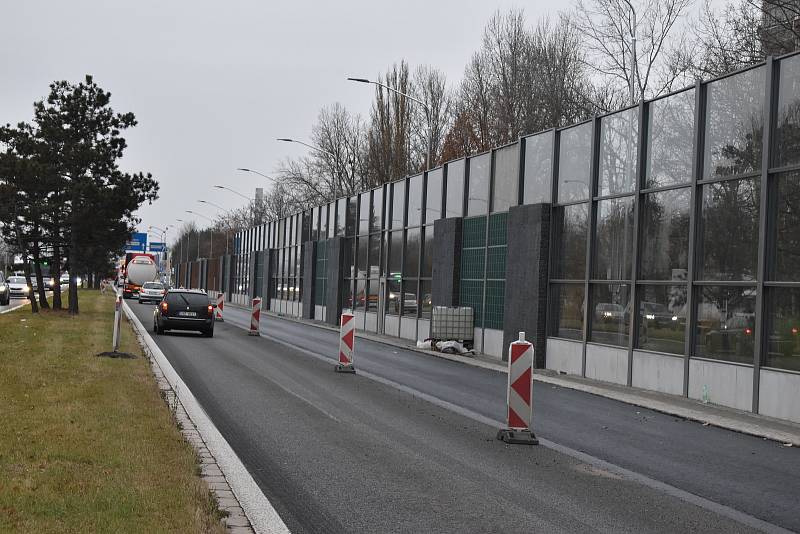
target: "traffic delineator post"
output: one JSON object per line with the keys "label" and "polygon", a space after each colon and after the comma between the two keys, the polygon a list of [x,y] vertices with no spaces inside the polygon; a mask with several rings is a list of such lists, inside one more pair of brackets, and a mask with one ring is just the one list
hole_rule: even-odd
{"label": "traffic delineator post", "polygon": [[224,322],[224,293],[220,293],[217,295],[216,306],[216,316],[214,320]]}
{"label": "traffic delineator post", "polygon": [[510,444],[522,444],[537,445],[538,441],[532,431],[533,370],[534,350],[533,344],[525,340],[525,333],[520,331],[518,340],[511,343],[509,347],[508,371],[507,406],[507,428],[498,430],[497,439]]}
{"label": "traffic delineator post", "polygon": [[341,316],[340,327],[340,337],[338,363],[335,369],[336,372],[351,373],[355,373],[353,362],[355,327],[354,314],[347,312],[343,312]]}
{"label": "traffic delineator post", "polygon": [[261,297],[254,297],[252,300],[252,309],[250,331],[249,329],[248,335],[255,336],[260,336],[259,323],[260,323]]}

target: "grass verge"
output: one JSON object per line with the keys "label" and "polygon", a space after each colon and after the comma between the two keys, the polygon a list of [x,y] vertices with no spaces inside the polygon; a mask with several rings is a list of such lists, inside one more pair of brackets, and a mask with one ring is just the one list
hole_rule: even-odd
{"label": "grass verge", "polygon": [[121,350],[140,356],[136,359],[113,359],[94,356],[111,348],[114,297],[87,290],[80,293],[81,314],[73,318],[63,312],[45,312],[32,316],[28,307],[0,316],[0,531],[41,532],[223,532],[217,507],[205,483],[198,478],[197,457],[174,424],[132,330],[123,317]]}

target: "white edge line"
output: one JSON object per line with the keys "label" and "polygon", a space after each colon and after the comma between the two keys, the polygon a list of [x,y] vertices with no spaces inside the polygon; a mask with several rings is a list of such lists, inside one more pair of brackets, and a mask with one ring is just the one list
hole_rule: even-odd
{"label": "white edge line", "polygon": [[184,381],[180,377],[127,303],[123,301],[123,307],[130,322],[146,345],[181,402],[185,410],[219,466],[241,506],[256,532],[266,534],[282,534],[291,532],[229,444],[216,427]]}
{"label": "white edge line", "polygon": [[11,308],[10,308],[6,310],[0,311],[0,314],[5,314],[19,309],[29,304],[29,301],[28,301]]}
{"label": "white edge line", "polygon": [[[586,453],[542,438],[538,438],[541,445],[589,465],[614,473],[627,480],[635,482],[701,508],[705,509],[759,531],[778,534],[791,534],[793,532],[731,507],[721,504],[658,480],[603,460]],[[358,375],[404,392],[482,424],[499,428],[506,427],[504,423],[434,396],[363,370],[357,370]],[[334,358],[294,345],[266,334],[262,334],[266,339],[327,363],[335,363]],[[245,328],[235,321],[230,322],[238,328]]]}

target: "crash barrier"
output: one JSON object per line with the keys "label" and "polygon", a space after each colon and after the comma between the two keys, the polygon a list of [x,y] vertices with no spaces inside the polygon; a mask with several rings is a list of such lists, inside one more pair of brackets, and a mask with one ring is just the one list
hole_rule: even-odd
{"label": "crash barrier", "polygon": [[335,369],[338,372],[355,373],[355,369],[353,363],[353,355],[355,328],[354,314],[347,312],[343,312],[341,316],[340,329],[340,336],[338,364]]}
{"label": "crash barrier", "polygon": [[263,300],[259,297],[254,297],[252,300],[252,309],[250,330],[249,330],[248,334],[252,336],[260,336],[259,325],[260,320],[261,300]]}
{"label": "crash barrier", "polygon": [[524,444],[537,445],[538,441],[532,431],[532,417],[533,413],[532,404],[533,389],[532,370],[534,358],[534,349],[533,344],[525,340],[525,333],[520,331],[518,340],[511,343],[509,348],[508,367],[507,410],[507,427],[498,431],[497,439],[512,444]]}
{"label": "crash barrier", "polygon": [[224,293],[219,293],[216,298],[216,318],[215,316],[216,321],[220,321],[224,322],[223,311],[224,313]]}

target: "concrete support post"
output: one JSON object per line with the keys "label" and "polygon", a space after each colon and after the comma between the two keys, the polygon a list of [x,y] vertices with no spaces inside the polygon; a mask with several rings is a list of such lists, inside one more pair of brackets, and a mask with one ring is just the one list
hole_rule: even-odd
{"label": "concrete support post", "polygon": [[317,243],[314,241],[308,241],[304,244],[303,251],[303,275],[302,298],[302,317],[305,319],[314,319],[315,301],[316,257],[316,249]]}
{"label": "concrete support post", "polygon": [[335,237],[327,240],[327,266],[328,270],[327,275],[326,310],[326,322],[331,325],[338,326],[342,309],[342,297],[344,286],[345,259],[347,255],[348,240],[342,237]]}
{"label": "concrete support post", "polygon": [[455,306],[459,305],[461,252],[462,244],[462,218],[437,219],[434,223],[434,254],[432,260],[432,302],[434,306]]}
{"label": "concrete support post", "polygon": [[535,368],[544,368],[546,359],[546,341],[548,282],[548,268],[551,206],[547,204],[535,204],[512,207],[508,212],[508,223],[504,317],[504,346],[508,346],[516,340],[520,331],[529,333],[529,339],[535,345]]}

